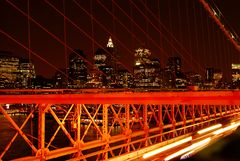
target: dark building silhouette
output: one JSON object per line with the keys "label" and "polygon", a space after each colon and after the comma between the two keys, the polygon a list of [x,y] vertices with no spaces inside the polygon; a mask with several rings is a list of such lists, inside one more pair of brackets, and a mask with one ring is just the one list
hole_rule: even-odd
{"label": "dark building silhouette", "polygon": [[83,60],[86,59],[86,56],[82,50],[77,49],[75,52],[71,53],[69,57],[69,82],[68,80],[69,85],[67,85],[71,88],[83,88],[87,82],[87,77],[88,73],[86,64],[87,63]]}
{"label": "dark building silhouette", "polygon": [[67,77],[65,73],[64,75],[65,71],[64,69],[60,69],[57,71],[56,72],[53,78],[54,86],[56,88],[60,89],[67,88]]}
{"label": "dark building silhouette", "polygon": [[182,71],[182,65],[181,58],[179,57],[169,57],[168,61],[167,62],[166,67],[164,71],[164,84],[165,88],[170,88],[168,89],[175,88],[186,88],[187,84],[186,77]]}

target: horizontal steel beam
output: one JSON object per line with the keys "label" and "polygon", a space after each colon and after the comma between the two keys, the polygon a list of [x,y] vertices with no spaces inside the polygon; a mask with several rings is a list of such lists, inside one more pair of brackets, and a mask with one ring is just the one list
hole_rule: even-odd
{"label": "horizontal steel beam", "polygon": [[187,104],[202,105],[206,104],[211,105],[221,105],[225,104],[230,105],[235,105],[240,104],[240,91],[196,91],[192,92],[130,92],[108,93],[100,93],[70,94],[49,94],[43,95],[45,94],[23,95],[0,95],[0,104],[12,104],[16,103],[33,104]]}

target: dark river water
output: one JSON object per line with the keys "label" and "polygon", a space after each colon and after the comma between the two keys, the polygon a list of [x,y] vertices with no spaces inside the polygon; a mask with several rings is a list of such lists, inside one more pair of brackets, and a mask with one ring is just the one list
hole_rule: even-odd
{"label": "dark river water", "polygon": [[[197,154],[192,157],[183,161],[240,161],[240,128],[236,132],[218,141],[204,149]],[[32,154],[31,153],[31,149],[19,135],[16,140],[12,145],[8,152],[4,155],[3,160],[8,160]],[[6,145],[10,140],[16,132],[11,126],[9,122],[0,114],[0,152],[2,153]],[[54,146],[59,147],[63,147],[69,144],[68,140],[60,130],[57,138],[53,143]],[[47,124],[46,129],[46,138],[50,138],[54,132],[53,130],[58,126],[54,120],[46,120]],[[28,134],[33,134],[33,136],[37,137],[37,121],[32,121],[33,130],[31,133],[31,122],[29,121],[23,131]],[[26,116],[21,115],[11,117],[19,124],[17,125],[21,125],[26,117]],[[69,156],[57,159],[58,160],[62,160],[69,159]],[[37,140],[33,139],[36,146],[37,144]],[[92,133],[94,134],[94,130]]]}

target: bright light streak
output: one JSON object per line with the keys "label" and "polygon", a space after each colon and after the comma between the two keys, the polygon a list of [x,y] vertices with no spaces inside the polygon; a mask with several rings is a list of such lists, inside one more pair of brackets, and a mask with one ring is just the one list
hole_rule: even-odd
{"label": "bright light streak", "polygon": [[181,160],[187,159],[191,157],[198,152],[204,148],[207,144],[200,146],[192,150],[191,151],[184,154],[180,157],[180,161]]}
{"label": "bright light streak", "polygon": [[136,62],[135,65],[137,66],[142,64],[140,62]]}
{"label": "bright light streak", "polygon": [[184,154],[180,157],[180,160],[184,160],[185,159],[190,158],[190,157],[194,152],[195,154],[195,150],[193,150]]}
{"label": "bright light streak", "polygon": [[231,130],[238,127],[240,124],[240,123],[231,123],[231,125],[224,128],[222,128],[213,132],[213,134],[217,135],[225,132],[229,130]]}
{"label": "bright light streak", "polygon": [[208,139],[205,139],[196,143],[192,144],[192,145],[180,150],[181,151],[179,151],[168,156],[163,160],[167,161],[170,160],[189,151],[194,149],[200,146],[202,146],[208,144],[210,142],[211,138],[206,138]]}
{"label": "bright light streak", "polygon": [[199,132],[196,133],[201,134],[202,134],[215,129],[222,127],[222,124],[218,124],[213,126],[197,131]]}
{"label": "bright light streak", "polygon": [[170,149],[177,146],[192,140],[192,137],[191,136],[186,138],[173,143],[160,148],[147,153],[143,155],[143,157],[144,159],[149,157],[153,156],[162,152]]}

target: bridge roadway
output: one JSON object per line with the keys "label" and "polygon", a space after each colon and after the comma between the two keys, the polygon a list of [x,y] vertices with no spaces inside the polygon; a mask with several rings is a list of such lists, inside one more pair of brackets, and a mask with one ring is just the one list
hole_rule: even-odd
{"label": "bridge roadway", "polygon": [[[82,93],[81,91],[72,93],[66,93],[59,91],[55,92],[31,90],[32,91],[0,91],[4,95],[0,95],[0,111],[16,131],[15,135],[9,138],[9,143],[3,146],[4,151],[0,151],[0,159],[4,160],[5,153],[8,153],[10,148],[18,135],[21,136],[33,153],[19,158],[15,158],[15,160],[46,160],[71,155],[71,160],[116,160],[118,157],[121,160],[128,160],[140,157],[149,151],[151,151],[171,142],[176,142],[186,136],[192,135],[201,129],[220,123],[227,125],[233,120],[238,119],[240,110],[240,91],[200,91],[166,92],[137,92],[127,91],[107,92],[103,93],[94,91]],[[11,108],[18,104],[17,108],[24,108],[30,112],[21,126],[16,123],[6,111],[5,104],[11,104]],[[33,113],[38,113],[37,118],[38,127],[37,144],[31,141],[29,134],[24,132],[25,126],[32,117]],[[52,148],[53,143],[58,137],[60,129],[71,145],[59,148]],[[51,115],[58,126],[51,131],[45,131],[46,119],[47,114]],[[45,133],[51,133],[52,137],[47,138]],[[83,122],[86,124],[84,129],[81,128]],[[66,125],[67,120],[71,121],[69,126]],[[89,139],[89,135],[93,136]]]}
{"label": "bridge roadway", "polygon": [[[164,151],[162,150],[163,151],[159,150],[162,149],[167,146],[172,143],[170,143],[160,147],[154,150],[145,152],[144,154],[139,156],[138,158],[130,159],[128,160],[135,161],[160,161],[167,160],[166,158],[170,156],[173,156],[173,154],[176,154],[172,159],[182,160],[187,159],[195,155],[195,154],[219,140],[233,133],[238,127],[240,125],[239,120],[237,121],[236,120],[222,128],[222,126],[208,131],[203,134],[193,133],[191,141],[185,143],[178,146],[173,147]],[[208,139],[210,140],[205,143],[194,147],[193,145],[197,143],[201,142]],[[150,154],[152,151],[158,151],[158,153],[156,152],[155,155],[150,156]],[[229,129],[225,131],[220,133],[216,133],[217,131],[221,131],[223,129]],[[236,126],[233,126],[233,124],[236,124],[236,122],[238,122]],[[187,139],[188,135],[184,137]],[[192,148],[193,149],[189,150],[191,146]],[[148,156],[147,157],[143,157],[144,155]],[[222,124],[218,124],[216,125],[220,125]],[[232,126],[231,128],[228,127]],[[147,155],[145,154],[149,154],[149,155]]]}

